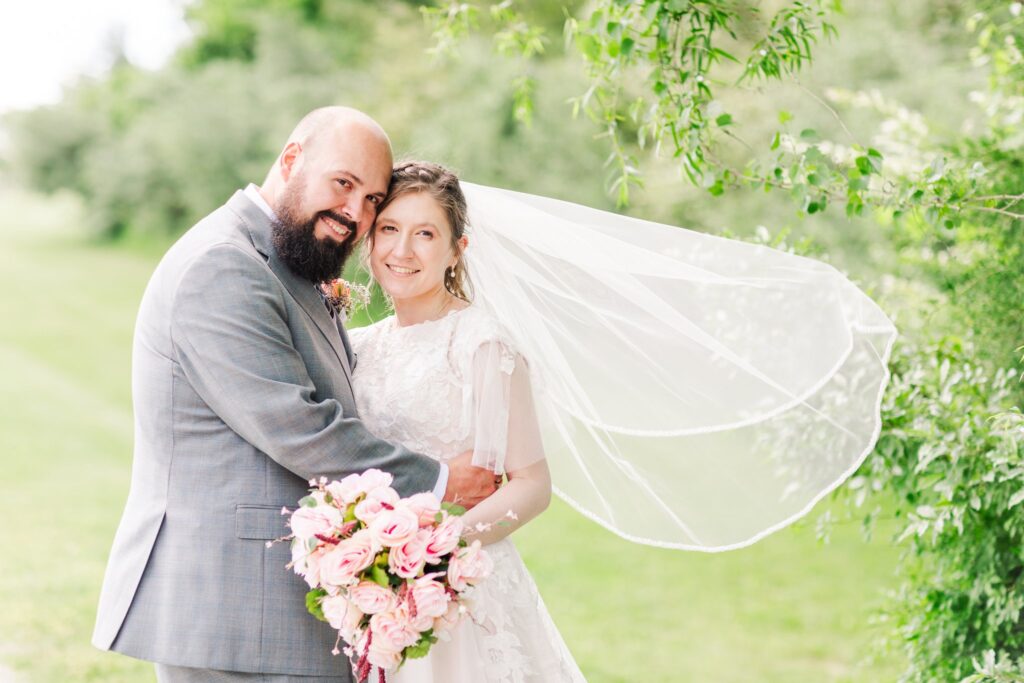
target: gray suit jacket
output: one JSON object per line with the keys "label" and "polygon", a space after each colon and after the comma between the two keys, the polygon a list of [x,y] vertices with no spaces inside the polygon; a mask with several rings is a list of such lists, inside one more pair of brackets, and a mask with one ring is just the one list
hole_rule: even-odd
{"label": "gray suit jacket", "polygon": [[313,284],[294,275],[273,253],[270,219],[241,192],[187,232],[165,255],[153,275],[142,300],[135,331],[132,368],[135,423],[135,446],[130,493],[113,545],[102,590],[93,645],[164,664],[238,671],[319,675],[346,675],[348,661],[331,655],[336,633],[305,612],[305,582],[285,568],[291,557],[287,543],[265,548],[265,541],[287,534],[281,506],[295,507],[313,477],[337,478],[373,467],[391,472],[400,495],[433,489],[440,467],[431,459],[373,437],[358,420],[351,384],[351,354],[343,328],[331,317]]}

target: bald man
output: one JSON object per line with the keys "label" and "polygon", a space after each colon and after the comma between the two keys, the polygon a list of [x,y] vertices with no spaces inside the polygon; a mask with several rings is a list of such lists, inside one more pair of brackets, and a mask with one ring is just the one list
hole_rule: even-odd
{"label": "bald man", "polygon": [[260,188],[251,184],[189,230],[164,256],[147,286],[137,318],[132,363],[135,444],[130,492],[106,570],[93,640],[96,647],[155,662],[158,681],[351,681],[348,660],[330,655],[337,634],[306,612],[304,580],[284,568],[291,558],[287,544],[265,544],[287,533],[280,508],[296,506],[312,478],[336,479],[374,467],[390,472],[401,496],[427,491],[471,506],[494,491],[492,473],[471,466],[469,452],[446,465],[372,436],[359,421],[351,383],[352,355],[344,327],[321,296],[316,284],[339,275],[355,241],[369,229],[388,190],[392,164],[391,146],[383,130],[368,116],[351,108],[331,107],[313,111],[297,125]]}

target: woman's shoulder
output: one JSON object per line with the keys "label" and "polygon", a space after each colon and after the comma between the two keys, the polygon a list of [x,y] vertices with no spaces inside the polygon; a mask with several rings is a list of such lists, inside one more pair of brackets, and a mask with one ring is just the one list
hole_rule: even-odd
{"label": "woman's shoulder", "polygon": [[350,327],[346,326],[346,331],[355,350],[358,352],[360,346],[364,344],[368,341],[378,336],[391,325],[393,314],[377,321],[358,327]]}
{"label": "woman's shoulder", "polygon": [[460,357],[469,362],[482,351],[502,359],[501,365],[511,367],[513,359],[518,353],[514,339],[505,325],[485,307],[474,303],[459,313],[455,333],[453,337],[453,350]]}

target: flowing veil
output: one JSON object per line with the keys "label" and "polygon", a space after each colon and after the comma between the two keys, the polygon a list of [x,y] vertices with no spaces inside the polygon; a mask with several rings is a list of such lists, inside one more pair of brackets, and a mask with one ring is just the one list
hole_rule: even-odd
{"label": "flowing veil", "polygon": [[897,330],[876,304],[831,265],[765,247],[627,217],[562,201],[462,182],[469,207],[467,264],[476,301],[498,319],[529,363],[535,401],[556,493],[580,512],[628,540],[657,546],[712,552],[744,547],[806,514],[815,503],[853,473],[873,447],[880,431],[880,402],[888,377],[887,361]]}

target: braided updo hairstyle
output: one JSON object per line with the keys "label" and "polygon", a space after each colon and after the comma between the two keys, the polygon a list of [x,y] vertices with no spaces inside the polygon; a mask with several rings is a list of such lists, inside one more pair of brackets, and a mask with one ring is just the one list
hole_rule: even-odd
{"label": "braided updo hairstyle", "polygon": [[[458,241],[464,236],[468,215],[467,203],[456,175],[442,166],[430,162],[418,161],[407,161],[396,164],[392,172],[389,193],[378,209],[378,216],[395,200],[404,195],[417,192],[427,192],[440,206],[445,214],[451,229],[451,247],[457,258],[455,265],[445,270],[444,285],[449,293],[468,303],[472,300],[472,285],[463,260],[462,248]],[[369,250],[373,247],[374,231],[371,230],[367,238]]]}

